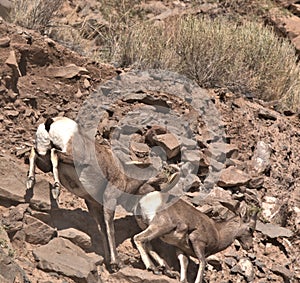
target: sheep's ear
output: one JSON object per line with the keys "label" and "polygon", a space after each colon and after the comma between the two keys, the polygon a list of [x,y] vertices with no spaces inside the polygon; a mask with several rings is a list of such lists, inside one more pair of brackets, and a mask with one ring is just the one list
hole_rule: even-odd
{"label": "sheep's ear", "polygon": [[243,221],[243,222],[247,222],[249,218],[248,215],[249,217],[248,213],[247,204],[246,204],[243,202],[241,202],[239,206],[239,207],[238,211],[239,215]]}

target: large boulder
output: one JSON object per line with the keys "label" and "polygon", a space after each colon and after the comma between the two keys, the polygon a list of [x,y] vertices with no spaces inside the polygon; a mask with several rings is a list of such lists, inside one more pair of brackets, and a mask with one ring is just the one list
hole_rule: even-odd
{"label": "large boulder", "polygon": [[[55,238],[46,245],[37,248],[32,252],[37,262],[39,268],[45,271],[52,271],[65,276],[72,278],[75,282],[86,283],[98,283],[102,281],[97,274],[97,270],[96,265],[99,261],[93,256],[89,256],[85,252],[70,241],[66,239],[60,238]],[[102,257],[100,260],[102,261]]]}
{"label": "large boulder", "polygon": [[25,224],[24,226],[25,238],[28,243],[37,244],[41,244],[43,245],[48,243],[56,234],[56,230],[50,226],[34,217],[33,217],[29,215],[25,215],[24,220]]}
{"label": "large boulder", "polygon": [[293,232],[289,229],[287,228],[281,227],[278,225],[273,224],[269,223],[262,223],[261,221],[257,221],[256,228],[256,230],[269,237],[269,238],[286,237],[291,237],[293,236]]}

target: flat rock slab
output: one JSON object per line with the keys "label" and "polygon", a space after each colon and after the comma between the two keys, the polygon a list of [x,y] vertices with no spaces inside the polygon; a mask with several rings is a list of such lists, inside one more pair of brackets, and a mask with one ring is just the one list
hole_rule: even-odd
{"label": "flat rock slab", "polygon": [[45,180],[37,176],[36,177],[36,183],[33,189],[32,194],[32,195],[29,200],[30,206],[35,209],[41,211],[47,211],[51,210],[52,205],[51,203],[50,188],[50,184]]}
{"label": "flat rock slab", "polygon": [[47,72],[47,76],[52,77],[59,78],[63,78],[70,79],[76,76],[84,75],[89,73],[87,69],[79,66],[77,66],[74,64],[70,64],[66,66],[54,67],[48,67]]}
{"label": "flat rock slab", "polygon": [[[25,201],[24,197],[25,193],[25,186],[26,172],[19,167],[17,163],[8,156],[0,156],[0,199],[11,204],[24,203]],[[14,168],[14,170],[10,170],[10,168]]]}
{"label": "flat rock slab", "polygon": [[174,279],[162,275],[162,276],[155,275],[151,272],[144,270],[133,268],[127,267],[120,270],[116,273],[110,276],[109,280],[106,282],[111,283],[115,282],[122,283],[142,283],[140,282],[147,283],[178,283],[178,281]]}
{"label": "flat rock slab", "polygon": [[91,248],[92,244],[91,237],[85,233],[81,231],[74,228],[70,228],[59,231],[58,232],[58,236],[61,237],[68,239],[75,244],[80,247],[84,250]]}
{"label": "flat rock slab", "polygon": [[259,221],[257,221],[256,228],[256,230],[271,238],[282,237],[291,237],[293,236],[293,232],[286,228],[278,226],[280,225],[276,225],[269,223],[263,223]]}
{"label": "flat rock slab", "polygon": [[[39,210],[45,211],[49,211],[51,208],[51,203],[49,183],[40,176],[36,176],[36,182],[35,186],[33,190],[26,190],[25,183],[27,177],[26,170],[20,166],[11,157],[4,155],[6,156],[0,156],[0,200],[1,200],[9,205],[11,204],[15,205],[21,203],[29,202],[32,208]],[[14,168],[14,170],[10,170],[9,168]]]}
{"label": "flat rock slab", "polygon": [[271,270],[272,272],[281,276],[288,282],[293,276],[294,275],[292,271],[285,267],[281,265],[275,264],[273,264],[271,268]]}
{"label": "flat rock slab", "polygon": [[237,158],[238,156],[238,148],[234,145],[225,143],[217,142],[213,142],[215,143],[211,143],[208,148],[209,156],[211,156],[215,159],[221,161],[225,161],[226,158]]}
{"label": "flat rock slab", "polygon": [[231,166],[222,171],[220,178],[218,182],[218,185],[221,187],[227,188],[228,187],[232,187],[246,185],[251,179],[249,175],[235,167]]}
{"label": "flat rock slab", "polygon": [[7,177],[2,177],[0,181],[0,198],[13,203],[20,203],[25,202],[24,197],[24,191],[25,193],[24,187],[24,183],[20,182],[20,180],[16,179],[11,176],[5,176]]}
{"label": "flat rock slab", "polygon": [[187,161],[191,163],[196,166],[207,167],[209,166],[209,161],[206,157],[201,151],[197,150],[184,150],[182,153],[182,160],[186,162]]}
{"label": "flat rock slab", "polygon": [[101,282],[97,274],[96,264],[100,261],[93,256],[88,256],[82,249],[78,247],[70,241],[66,239],[60,238],[55,238],[46,245],[39,247],[33,251],[33,255],[38,263],[39,268],[45,271],[53,271],[71,278],[76,282],[96,283]]}
{"label": "flat rock slab", "polygon": [[24,230],[26,237],[26,242],[34,244],[40,244],[44,245],[48,243],[56,234],[56,230],[50,226],[34,217],[33,217],[29,215],[25,215],[24,220],[25,224],[24,226]]}

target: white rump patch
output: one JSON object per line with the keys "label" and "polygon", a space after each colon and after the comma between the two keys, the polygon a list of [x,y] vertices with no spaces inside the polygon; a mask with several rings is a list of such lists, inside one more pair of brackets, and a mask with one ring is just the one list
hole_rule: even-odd
{"label": "white rump patch", "polygon": [[142,218],[148,222],[149,223],[152,221],[158,211],[161,209],[164,202],[163,194],[157,191],[153,191],[155,192],[148,193],[147,195],[143,196],[139,202],[141,210]]}
{"label": "white rump patch", "polygon": [[45,128],[45,123],[40,124],[36,132],[36,139],[35,146],[38,153],[44,156],[51,147],[52,147],[51,142],[57,147],[61,149],[64,153],[67,149],[67,145],[69,141],[78,130],[78,126],[76,122],[66,117],[57,117],[53,119],[54,121],[50,126],[49,133]]}
{"label": "white rump patch", "polygon": [[73,120],[69,118],[65,117],[56,117],[50,127],[49,133],[50,139],[55,146],[61,149],[61,151],[65,152],[67,150],[67,146],[69,141],[78,130],[78,124]]}
{"label": "white rump patch", "polygon": [[37,151],[40,155],[44,155],[46,154],[48,149],[51,149],[51,142],[49,134],[46,130],[45,127],[44,123],[43,123],[39,125],[37,130],[36,133],[36,137],[35,146]]}

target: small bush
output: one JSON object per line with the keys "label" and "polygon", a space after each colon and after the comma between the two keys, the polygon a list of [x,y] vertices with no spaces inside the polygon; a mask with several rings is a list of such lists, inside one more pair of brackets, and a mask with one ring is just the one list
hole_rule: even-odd
{"label": "small bush", "polygon": [[48,25],[54,14],[60,7],[64,0],[50,0],[52,1],[44,0],[13,0],[12,7],[10,15],[11,21],[21,26],[32,29],[36,29],[41,30]]}
{"label": "small bush", "polygon": [[123,66],[133,65],[139,68],[164,68],[179,72],[196,81],[202,87],[224,87],[232,91],[245,94],[250,93],[264,100],[283,100],[291,105],[295,104],[300,94],[300,73],[294,48],[287,40],[279,39],[271,29],[260,24],[251,22],[237,23],[221,18],[213,20],[208,18],[198,18],[189,16],[156,26],[150,23],[134,27],[123,42],[122,51],[120,61]]}

